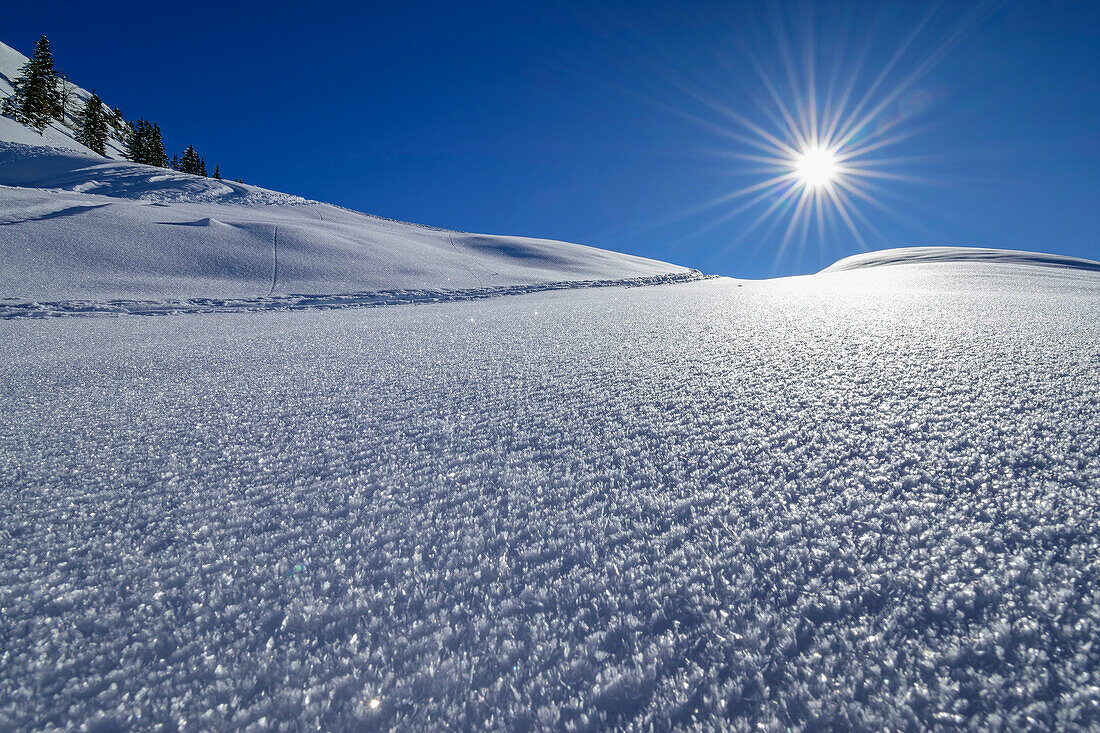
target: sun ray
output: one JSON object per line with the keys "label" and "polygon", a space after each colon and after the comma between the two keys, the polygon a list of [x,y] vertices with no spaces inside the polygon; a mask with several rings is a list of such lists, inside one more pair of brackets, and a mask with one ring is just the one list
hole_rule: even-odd
{"label": "sun ray", "polygon": [[771,17],[773,34],[776,41],[780,59],[786,74],[786,78],[794,107],[795,117],[803,123],[799,128],[803,133],[800,148],[812,144],[812,140],[806,136],[810,134],[807,123],[808,115],[804,107],[795,68],[794,55],[791,49],[780,18],[778,14],[778,5],[774,2],[768,4]]}
{"label": "sun ray", "polygon": [[[858,119],[864,108],[873,99],[879,88],[887,79],[895,67],[904,57],[907,50],[922,32],[942,4],[944,0],[936,0],[920,20],[898,46],[888,61],[883,67],[855,106],[849,114],[849,119],[854,121]],[[849,139],[847,126],[841,128],[836,137],[840,140]]]}
{"label": "sun ray", "polygon": [[796,227],[800,222],[807,203],[812,198],[808,188],[803,187],[800,192],[798,201],[780,245],[778,253],[781,257],[788,245],[792,234]]}
{"label": "sun ray", "polygon": [[860,51],[849,73],[848,82],[842,95],[835,108],[834,116],[825,132],[825,138],[829,140],[835,139],[849,100],[855,88],[865,61],[871,49],[872,36],[868,34],[865,38]]}
{"label": "sun ray", "polygon": [[[795,141],[795,146],[804,147],[809,144],[798,123],[788,110],[778,89],[759,61],[750,53],[749,58],[762,83],[773,101],[787,126],[787,131]],[[766,112],[770,112],[766,106],[763,107]]]}
{"label": "sun ray", "polygon": [[[825,217],[823,207],[825,197],[819,192],[815,197],[815,210],[817,225],[819,246],[823,249],[825,240]],[[830,191],[826,187],[825,192]]]}
{"label": "sun ray", "polygon": [[706,153],[713,156],[737,160],[767,164],[781,168],[786,168],[790,162],[789,158],[785,158],[776,156],[764,156],[742,153],[726,150],[705,150]]}
{"label": "sun ray", "polygon": [[864,239],[848,213],[847,208],[842,198],[842,192],[838,189],[829,189],[826,193],[830,197],[839,215],[857,241],[860,245],[861,249],[866,249],[866,244]]}

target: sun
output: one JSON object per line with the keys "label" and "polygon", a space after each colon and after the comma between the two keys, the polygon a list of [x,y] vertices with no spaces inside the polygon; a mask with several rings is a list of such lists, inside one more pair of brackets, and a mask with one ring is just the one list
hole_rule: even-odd
{"label": "sun", "polygon": [[804,187],[811,189],[825,188],[831,185],[839,173],[839,162],[834,152],[827,147],[819,146],[813,146],[805,149],[797,155],[793,161],[793,170]]}

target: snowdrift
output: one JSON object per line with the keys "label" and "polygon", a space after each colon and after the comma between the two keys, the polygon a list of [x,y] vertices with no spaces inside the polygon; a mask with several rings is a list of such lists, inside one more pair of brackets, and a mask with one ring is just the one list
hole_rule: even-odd
{"label": "snowdrift", "polygon": [[887,249],[847,257],[822,270],[823,273],[841,272],[888,266],[942,264],[946,263],[1052,267],[1095,272],[1100,272],[1100,262],[1084,259],[1044,253],[972,247],[933,246]]}

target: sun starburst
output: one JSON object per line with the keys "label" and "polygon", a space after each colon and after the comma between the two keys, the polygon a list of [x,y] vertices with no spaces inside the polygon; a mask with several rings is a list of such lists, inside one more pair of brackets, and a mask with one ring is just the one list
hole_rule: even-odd
{"label": "sun starburst", "polygon": [[798,179],[804,187],[814,189],[831,186],[839,174],[840,167],[834,152],[827,147],[819,146],[804,148],[791,162],[793,170],[797,173]]}
{"label": "sun starburst", "polygon": [[849,250],[852,243],[863,249],[888,241],[875,226],[893,218],[918,231],[925,223],[893,204],[906,195],[901,185],[943,183],[942,179],[917,175],[913,169],[932,160],[930,153],[902,155],[897,151],[937,122],[926,116],[935,93],[920,86],[926,76],[987,13],[996,0],[982,0],[950,22],[945,20],[950,8],[938,0],[911,24],[909,35],[899,39],[868,34],[858,40],[841,18],[828,34],[812,20],[820,10],[814,0],[807,0],[802,11],[781,12],[775,2],[762,3],[768,19],[752,26],[730,54],[722,56],[728,78],[720,80],[686,74],[668,64],[656,63],[653,70],[684,97],[661,106],[723,139],[722,145],[705,151],[709,158],[737,161],[727,168],[730,187],[712,198],[652,220],[635,223],[631,230],[662,226],[678,220],[695,219],[700,223],[684,239],[696,237],[733,221],[736,225],[721,254],[749,242],[774,251],[775,268],[797,242],[797,257],[802,257],[812,233],[824,260],[826,249]]}

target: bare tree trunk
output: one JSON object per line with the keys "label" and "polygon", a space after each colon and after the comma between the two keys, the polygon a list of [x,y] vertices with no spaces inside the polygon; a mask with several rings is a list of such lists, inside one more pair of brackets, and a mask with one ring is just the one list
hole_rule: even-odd
{"label": "bare tree trunk", "polygon": [[67,78],[62,75],[60,85],[61,111],[61,120],[62,125],[66,125],[66,119],[67,115],[73,117],[73,121],[75,124],[75,114],[69,115],[69,109],[71,101],[75,95],[75,85],[70,82]]}

